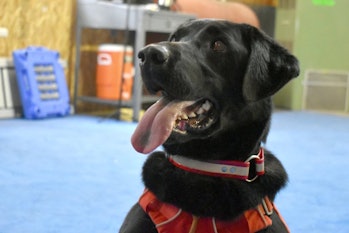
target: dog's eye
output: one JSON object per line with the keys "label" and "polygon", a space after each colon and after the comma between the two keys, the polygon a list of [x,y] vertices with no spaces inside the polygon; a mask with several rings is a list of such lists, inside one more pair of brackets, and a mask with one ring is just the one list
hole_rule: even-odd
{"label": "dog's eye", "polygon": [[226,47],[224,43],[223,42],[218,40],[218,41],[213,42],[212,47],[211,47],[214,51],[219,52],[225,51]]}

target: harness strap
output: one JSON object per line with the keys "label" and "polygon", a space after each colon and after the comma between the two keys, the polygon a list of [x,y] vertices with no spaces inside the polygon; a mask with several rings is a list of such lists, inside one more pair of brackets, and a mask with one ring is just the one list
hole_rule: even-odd
{"label": "harness strap", "polygon": [[275,209],[276,213],[280,216],[272,203],[267,196],[263,199],[262,204],[258,205],[256,208],[245,211],[239,218],[232,221],[226,221],[216,220],[215,218],[207,217],[198,217],[184,211],[170,204],[159,201],[152,192],[146,189],[140,198],[139,203],[142,208],[150,217],[154,223],[159,233],[169,233],[171,232],[176,233],[180,232],[187,233],[232,233],[236,232],[243,233],[254,233],[264,229],[272,225],[272,221],[270,217],[274,212]]}

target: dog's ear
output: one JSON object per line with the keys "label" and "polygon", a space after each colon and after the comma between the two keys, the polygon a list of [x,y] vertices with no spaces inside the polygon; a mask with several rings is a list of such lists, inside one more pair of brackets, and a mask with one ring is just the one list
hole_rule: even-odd
{"label": "dog's ear", "polygon": [[250,55],[248,64],[243,82],[243,93],[245,100],[251,102],[263,99],[271,96],[275,93],[289,81],[293,78],[299,76],[299,67],[297,58],[292,55],[285,49],[276,43],[275,41],[265,34],[252,26],[246,26],[246,39],[250,45]]}

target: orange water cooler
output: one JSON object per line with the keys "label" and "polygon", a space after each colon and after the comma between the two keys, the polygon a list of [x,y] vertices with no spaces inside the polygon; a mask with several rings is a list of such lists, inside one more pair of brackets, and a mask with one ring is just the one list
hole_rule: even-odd
{"label": "orange water cooler", "polygon": [[[132,96],[132,90],[134,74],[133,59],[133,50],[131,46],[125,46],[117,44],[104,44],[99,46],[98,50],[97,61],[96,83],[97,85],[97,97],[100,98],[112,100],[119,100],[121,95],[121,100],[130,100]],[[124,52],[127,54],[124,57]],[[122,84],[121,90],[119,89]],[[124,64],[124,68],[122,67]]]}

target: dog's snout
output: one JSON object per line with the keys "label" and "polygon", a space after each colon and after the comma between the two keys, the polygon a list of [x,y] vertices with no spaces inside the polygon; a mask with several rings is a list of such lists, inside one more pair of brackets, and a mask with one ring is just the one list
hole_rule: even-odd
{"label": "dog's snout", "polygon": [[142,49],[138,54],[138,58],[142,61],[140,62],[144,63],[148,62],[156,64],[161,64],[165,63],[168,59],[169,57],[169,53],[168,49],[164,46],[160,45],[150,45]]}

